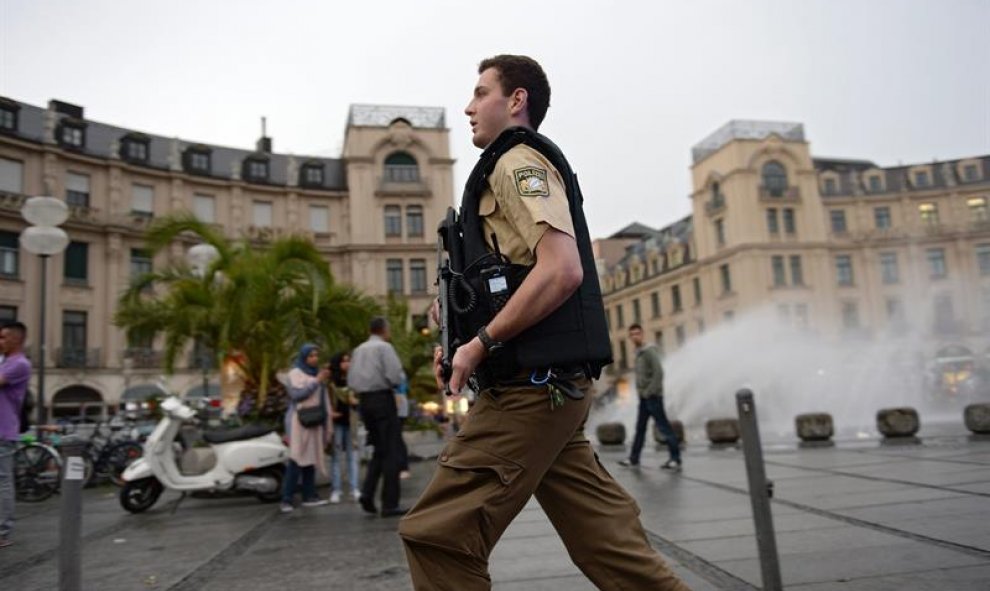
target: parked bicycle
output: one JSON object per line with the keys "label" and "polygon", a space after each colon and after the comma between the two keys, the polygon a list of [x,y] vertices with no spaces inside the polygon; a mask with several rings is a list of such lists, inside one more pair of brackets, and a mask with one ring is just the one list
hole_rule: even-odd
{"label": "parked bicycle", "polygon": [[123,486],[121,475],[128,466],[143,455],[143,445],[131,437],[132,426],[114,422],[100,422],[96,427],[86,444],[82,455],[85,465],[83,485],[87,486],[106,480],[118,486]]}
{"label": "parked bicycle", "polygon": [[[55,447],[36,441],[33,436],[23,436],[17,444],[14,455],[15,495],[17,500],[23,502],[41,502],[52,496],[60,487],[62,468],[62,459]],[[49,428],[53,433],[58,429]]]}

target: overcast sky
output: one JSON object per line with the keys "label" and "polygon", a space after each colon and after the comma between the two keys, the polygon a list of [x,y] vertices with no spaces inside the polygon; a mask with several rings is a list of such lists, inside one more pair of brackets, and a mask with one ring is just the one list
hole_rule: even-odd
{"label": "overcast sky", "polygon": [[463,111],[475,82],[478,60],[497,53],[526,53],[542,62],[552,85],[551,109],[541,130],[561,145],[581,179],[592,237],[606,236],[635,220],[659,228],[690,213],[690,147],[732,118],[803,122],[813,155],[870,159],[884,166],[990,153],[990,0],[877,1],[873,0],[592,2],[584,1],[493,3],[430,0],[338,2],[171,0],[167,2],[0,0],[0,94],[39,106],[54,97],[86,107],[86,118],[162,135],[252,149],[264,114],[277,152],[339,157],[349,104],[366,103],[444,106],[460,186],[477,156]]}

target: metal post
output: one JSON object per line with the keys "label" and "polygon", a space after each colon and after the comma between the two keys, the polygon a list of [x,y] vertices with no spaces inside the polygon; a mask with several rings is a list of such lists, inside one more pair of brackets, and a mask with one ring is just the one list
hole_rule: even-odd
{"label": "metal post", "polygon": [[81,551],[82,505],[81,493],[85,469],[83,460],[78,454],[82,451],[76,446],[65,446],[75,448],[67,452],[75,454],[67,457],[65,475],[61,488],[60,538],[58,566],[59,576],[59,591],[79,591],[81,587]]}
{"label": "metal post", "polygon": [[755,525],[764,591],[779,591],[783,589],[769,498],[769,490],[766,479],[761,445],[752,390],[742,389],[736,393],[737,407],[751,501]]}
{"label": "metal post", "polygon": [[[48,255],[39,255],[41,259],[40,306],[39,344],[40,354],[38,365],[38,389],[37,412],[37,423],[39,427],[47,423],[47,416],[45,404],[45,366],[47,354],[46,345],[46,318],[47,296],[47,265]],[[39,437],[42,432],[38,429]]]}

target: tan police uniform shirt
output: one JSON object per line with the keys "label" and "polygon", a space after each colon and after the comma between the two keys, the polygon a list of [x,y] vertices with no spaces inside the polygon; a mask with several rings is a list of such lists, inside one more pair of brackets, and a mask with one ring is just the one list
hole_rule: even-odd
{"label": "tan police uniform shirt", "polygon": [[559,173],[545,157],[530,146],[520,144],[513,147],[500,158],[488,179],[488,186],[483,193],[479,205],[479,213],[482,217],[486,243],[493,248],[491,233],[496,234],[501,252],[514,264],[534,265],[536,245],[550,226],[574,238],[575,234],[564,183]]}

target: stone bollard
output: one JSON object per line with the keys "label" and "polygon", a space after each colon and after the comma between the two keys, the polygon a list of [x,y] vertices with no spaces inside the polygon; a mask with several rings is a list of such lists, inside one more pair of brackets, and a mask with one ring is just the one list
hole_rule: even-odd
{"label": "stone bollard", "polygon": [[616,422],[610,423],[603,423],[599,425],[596,430],[596,434],[599,441],[602,446],[608,446],[613,447],[620,446],[624,446],[626,435],[626,430],[624,424]]}
{"label": "stone bollard", "polygon": [[705,426],[706,434],[713,448],[718,448],[736,446],[740,437],[740,433],[738,419],[734,418],[724,418],[720,419],[712,419],[707,421]]}
{"label": "stone bollard", "polygon": [[964,410],[964,421],[965,425],[974,435],[974,437],[985,438],[990,435],[990,403],[975,403],[966,406]]}
{"label": "stone bollard", "polygon": [[833,420],[830,414],[826,413],[808,413],[795,416],[795,427],[798,436],[801,440],[798,447],[830,447],[835,444],[830,440],[834,433]]}
{"label": "stone bollard", "polygon": [[[683,423],[679,420],[670,420],[671,427],[678,441],[680,447],[684,448],[685,442],[685,433]],[[661,446],[666,446],[666,439],[654,423],[653,434],[655,442],[658,444],[658,448]]]}
{"label": "stone bollard", "polygon": [[915,435],[920,427],[920,421],[916,410],[910,407],[899,407],[878,410],[876,417],[877,429],[884,437],[882,444],[904,444],[921,443]]}

